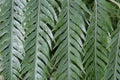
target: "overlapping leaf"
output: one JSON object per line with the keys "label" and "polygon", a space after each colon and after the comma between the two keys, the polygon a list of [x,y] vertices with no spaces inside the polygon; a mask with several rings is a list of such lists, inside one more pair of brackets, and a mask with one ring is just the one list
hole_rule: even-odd
{"label": "overlapping leaf", "polygon": [[23,19],[22,14],[23,14],[23,10],[22,10],[24,6],[25,1],[23,0],[2,0],[1,4],[0,21],[0,52],[2,55],[3,61],[3,65],[2,65],[4,69],[3,69],[2,73],[4,76],[5,80],[20,80],[21,76],[20,77],[21,65],[21,61],[23,58],[24,49],[23,48],[24,35],[24,31],[22,27],[22,24],[21,23]]}
{"label": "overlapping leaf", "polygon": [[90,24],[87,31],[87,35],[85,45],[85,51],[84,62],[84,66],[86,71],[86,75],[85,79],[88,80],[102,80],[104,76],[105,71],[107,62],[108,62],[108,51],[106,47],[107,47],[109,40],[109,32],[113,31],[112,30],[112,26],[108,13],[106,13],[110,10],[107,11],[107,8],[104,6],[108,5],[107,7],[111,7],[109,5],[105,0],[95,0],[94,5],[94,12],[93,10],[92,15],[90,20]]}
{"label": "overlapping leaf", "polygon": [[54,66],[56,70],[54,73],[54,80],[78,80],[82,79],[83,76],[82,75],[84,72],[82,60],[83,52],[82,47],[83,49],[83,43],[85,40],[85,36],[86,32],[85,23],[86,18],[83,16],[85,16],[84,12],[89,13],[88,9],[87,8],[84,3],[80,0],[64,0],[60,1],[62,5],[61,4],[62,8],[59,16],[59,20],[57,24],[54,29],[55,34],[54,37],[56,40],[55,50],[56,49],[53,59],[54,63]]}
{"label": "overlapping leaf", "polygon": [[113,32],[112,37],[112,39],[110,45],[111,50],[109,60],[110,60],[108,64],[106,73],[105,78],[105,80],[120,80],[120,48],[119,50],[120,44],[120,22],[118,22],[118,24],[117,29]]}
{"label": "overlapping leaf", "polygon": [[51,66],[50,61],[50,52],[52,49],[52,45],[51,45],[53,40],[54,40],[51,29],[57,21],[57,17],[54,8],[58,9],[58,4],[53,0],[30,0],[26,6],[26,10],[25,13],[26,17],[25,22],[26,35],[25,46],[25,52],[26,52],[24,60],[23,59],[22,70],[23,80],[48,80],[50,76],[50,70]]}
{"label": "overlapping leaf", "polygon": [[[119,51],[120,43],[120,30],[119,11],[118,9],[120,0],[0,0],[0,76],[4,76],[5,80],[120,80],[120,49]],[[26,5],[26,1],[29,3]],[[112,37],[110,36],[112,32]],[[25,38],[25,43],[23,42]],[[20,67],[22,63],[22,68]],[[90,21],[87,20],[90,18]],[[110,47],[107,46],[110,45]],[[25,10],[25,15],[24,13]]]}

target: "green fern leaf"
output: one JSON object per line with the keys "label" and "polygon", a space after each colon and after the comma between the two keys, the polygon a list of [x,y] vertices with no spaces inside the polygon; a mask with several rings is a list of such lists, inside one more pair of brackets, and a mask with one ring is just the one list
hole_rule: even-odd
{"label": "green fern leaf", "polygon": [[105,71],[107,63],[108,63],[108,53],[107,55],[108,51],[107,48],[108,44],[109,32],[113,31],[112,30],[112,26],[108,13],[104,10],[108,10],[104,6],[105,3],[108,4],[105,0],[95,0],[94,5],[94,12],[92,12],[92,15],[90,20],[90,24],[88,28],[87,33],[86,41],[84,45],[85,45],[85,50],[84,63],[84,67],[86,71],[86,75],[85,79],[88,80],[101,80],[104,76]]}
{"label": "green fern leaf", "polygon": [[25,32],[24,31],[21,23],[23,20],[22,13],[23,15],[23,10],[25,2],[26,1],[20,0],[2,0],[1,6],[0,19],[0,51],[2,54],[3,61],[3,65],[2,65],[4,69],[3,69],[2,73],[4,76],[5,80],[20,80],[21,78],[20,74],[21,68],[21,62],[23,58],[24,48],[23,49],[24,35]]}
{"label": "green fern leaf", "polygon": [[120,23],[119,21],[117,28],[112,34],[112,39],[110,45],[111,50],[109,60],[110,60],[107,67],[105,78],[105,80],[120,80],[120,49],[119,51],[120,43]]}
{"label": "green fern leaf", "polygon": [[86,29],[85,26],[85,19],[86,19],[84,14],[86,11],[89,15],[89,11],[85,5],[81,0],[63,0],[62,2],[61,0],[62,8],[59,16],[59,20],[57,24],[54,29],[55,34],[54,37],[56,39],[56,43],[55,48],[56,50],[52,60],[54,61],[54,64],[56,71],[53,72],[54,79],[57,80],[78,80],[82,79],[84,71],[83,66],[82,60],[83,52],[82,47],[83,49],[83,43],[85,40]]}
{"label": "green fern leaf", "polygon": [[[49,0],[30,0],[26,6],[25,11],[25,13],[26,17],[24,21],[25,21],[26,36],[25,43],[25,53],[26,51],[25,57],[22,64],[22,70],[23,80],[48,80],[51,74],[50,73],[51,66],[50,59],[50,52],[52,49],[52,41],[54,40],[53,35],[51,29],[57,21],[57,17],[55,12],[53,4],[51,4]],[[55,1],[51,0],[52,1],[57,4]]]}

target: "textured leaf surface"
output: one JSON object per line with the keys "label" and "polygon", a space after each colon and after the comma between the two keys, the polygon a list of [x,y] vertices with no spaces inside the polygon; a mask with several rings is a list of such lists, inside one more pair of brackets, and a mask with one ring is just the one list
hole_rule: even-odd
{"label": "textured leaf surface", "polygon": [[120,56],[119,52],[120,34],[120,15],[119,8],[120,0],[0,0],[0,76],[4,76],[5,80],[120,80]]}
{"label": "textured leaf surface", "polygon": [[22,24],[21,23],[23,19],[22,14],[23,14],[23,10],[22,10],[24,6],[25,1],[21,0],[3,0],[1,6],[2,4],[1,8],[0,17],[0,51],[3,57],[3,65],[2,65],[4,69],[3,70],[2,74],[4,75],[5,79],[6,80],[20,80],[21,76],[20,77],[21,65],[21,61],[23,58],[24,49],[23,48],[24,35],[24,31],[22,27]]}
{"label": "textured leaf surface", "polygon": [[106,73],[105,78],[105,80],[120,80],[120,48],[119,50],[120,44],[120,22],[118,22],[118,24],[117,29],[113,32],[112,37],[111,43],[110,44],[111,50],[109,60],[110,60],[108,64]]}
{"label": "textured leaf surface", "polygon": [[55,48],[56,48],[55,55],[53,57],[53,62],[55,59],[55,63],[54,64],[56,68],[56,71],[54,73],[54,79],[57,80],[78,80],[82,79],[82,75],[84,72],[82,60],[83,52],[82,47],[83,49],[83,43],[85,40],[85,36],[86,32],[85,23],[84,11],[87,12],[89,12],[87,8],[84,3],[80,0],[63,0],[62,2],[61,0],[62,8],[59,16],[59,20],[57,25],[56,25],[54,29],[55,33],[54,38],[56,39],[56,43]]}
{"label": "textured leaf surface", "polygon": [[105,8],[107,7],[103,7],[105,3],[108,4],[105,0],[95,0],[94,5],[94,12],[93,12],[90,20],[90,24],[87,31],[87,35],[85,45],[85,50],[84,63],[84,67],[86,71],[86,80],[101,80],[104,76],[105,71],[107,62],[108,62],[108,58],[107,55],[108,51],[106,47],[107,47],[108,43],[108,39],[109,35],[108,34],[110,30],[111,32],[112,28],[112,27],[110,19],[107,13],[107,11],[106,12],[103,10],[108,10]]}
{"label": "textured leaf surface", "polygon": [[[57,20],[57,17],[55,12],[54,9],[53,5],[48,1],[50,0],[33,0],[29,1],[25,9],[26,9],[25,13],[26,17],[25,22],[26,35],[25,44],[25,53],[26,51],[25,57],[23,61],[22,68],[22,74],[24,78],[23,80],[48,80],[50,75],[50,70],[51,66],[50,61],[50,52],[52,48],[52,46],[51,44],[54,39],[52,33],[51,29],[49,28],[52,28]],[[57,4],[55,1],[51,0],[52,1]]]}

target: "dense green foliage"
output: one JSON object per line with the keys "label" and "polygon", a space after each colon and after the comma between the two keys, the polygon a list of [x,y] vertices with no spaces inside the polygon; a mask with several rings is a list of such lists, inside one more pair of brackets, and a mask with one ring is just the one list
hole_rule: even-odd
{"label": "dense green foliage", "polygon": [[120,80],[120,0],[63,0],[0,0],[0,75],[4,76],[4,80]]}

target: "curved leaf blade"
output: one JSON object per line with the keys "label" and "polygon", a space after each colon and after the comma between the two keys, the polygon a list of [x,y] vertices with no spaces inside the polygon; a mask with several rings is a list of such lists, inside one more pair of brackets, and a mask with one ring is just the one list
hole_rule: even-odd
{"label": "curved leaf blade", "polygon": [[53,73],[53,78],[56,80],[63,80],[61,79],[68,80],[79,80],[83,78],[83,74],[84,72],[82,60],[83,52],[83,43],[85,40],[86,29],[85,26],[85,19],[84,14],[83,14],[87,7],[84,9],[82,8],[86,5],[80,0],[64,0],[60,2],[62,3],[61,4],[62,8],[60,13],[58,22],[54,29],[55,33],[54,37],[56,40],[55,48],[56,50],[52,60],[54,61],[55,70]]}
{"label": "curved leaf blade", "polygon": [[[51,65],[50,61],[51,55],[50,53],[52,49],[52,42],[54,39],[51,28],[52,28],[57,21],[57,17],[53,5],[48,1],[50,0],[30,0],[26,6],[25,11],[26,9],[25,13],[26,17],[24,21],[25,21],[26,36],[25,43],[25,53],[26,51],[25,57],[22,64],[22,70],[23,80],[46,80],[50,78]],[[56,2],[52,0],[55,4]]]}
{"label": "curved leaf blade", "polygon": [[21,78],[20,72],[21,70],[21,62],[23,58],[24,49],[23,45],[24,39],[24,32],[25,34],[23,27],[21,23],[22,23],[23,19],[23,13],[24,1],[20,0],[3,0],[3,1],[0,14],[1,14],[0,17],[0,43],[1,41],[0,46],[0,52],[2,53],[3,61],[3,65],[2,63],[3,69],[2,74],[4,75],[5,79],[6,80],[20,80]]}

